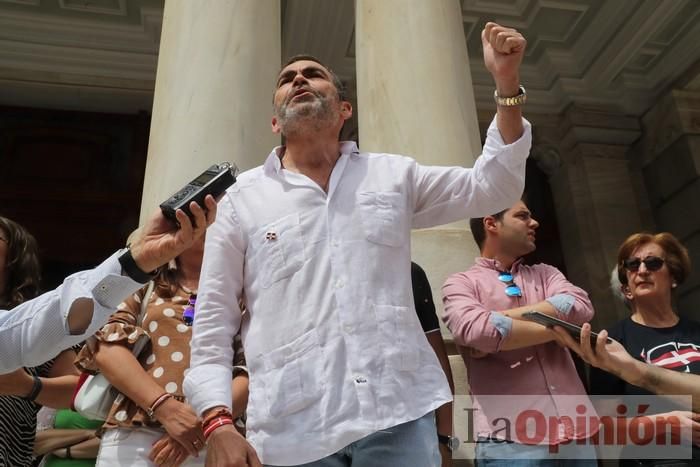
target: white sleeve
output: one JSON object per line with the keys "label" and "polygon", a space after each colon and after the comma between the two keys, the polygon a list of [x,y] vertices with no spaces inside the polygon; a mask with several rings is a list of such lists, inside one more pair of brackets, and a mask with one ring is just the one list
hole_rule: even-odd
{"label": "white sleeve", "polygon": [[[0,373],[6,373],[23,366],[37,366],[54,357],[64,350],[83,341],[103,325],[124,299],[143,286],[122,274],[116,253],[93,270],[79,272],[70,276],[56,289],[21,304],[9,311],[4,310],[0,311]],[[67,319],[70,312],[88,313],[92,311],[92,319],[84,334],[70,335],[67,325]],[[93,306],[71,308],[76,301],[82,298],[90,300]]]}
{"label": "white sleeve", "polygon": [[493,214],[509,208],[521,197],[524,189],[526,161],[531,147],[531,125],[523,118],[524,133],[517,141],[505,145],[494,119],[488,129],[482,155],[475,160],[474,168],[429,166],[416,165],[414,172],[413,219],[413,228],[424,228],[474,217],[482,217]]}
{"label": "white sleeve", "polygon": [[245,252],[240,227],[236,217],[230,194],[227,194],[218,205],[216,222],[207,230],[202,271],[200,277],[192,335],[190,368],[184,380],[184,391],[188,401],[199,415],[211,407],[224,406],[231,408],[232,402],[231,381],[232,377],[233,353],[232,342],[240,327],[241,313],[238,302],[242,289]]}

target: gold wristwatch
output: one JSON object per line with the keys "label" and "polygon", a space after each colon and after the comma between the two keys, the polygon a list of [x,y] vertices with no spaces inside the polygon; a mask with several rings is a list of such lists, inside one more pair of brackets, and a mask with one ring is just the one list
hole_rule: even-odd
{"label": "gold wristwatch", "polygon": [[516,106],[524,104],[527,100],[527,96],[525,88],[520,84],[518,94],[514,96],[510,97],[503,97],[499,96],[497,90],[494,90],[494,99],[497,105],[507,107]]}

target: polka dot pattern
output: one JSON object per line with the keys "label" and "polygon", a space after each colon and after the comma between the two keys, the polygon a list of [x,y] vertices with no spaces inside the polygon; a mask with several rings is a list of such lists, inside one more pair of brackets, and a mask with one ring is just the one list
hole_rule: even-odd
{"label": "polka dot pattern", "polygon": [[[192,327],[185,324],[182,319],[182,314],[189,301],[190,292],[180,288],[173,297],[159,297],[156,291],[148,298],[130,297],[119,306],[117,319],[109,322],[101,335],[104,341],[111,339],[125,343],[128,337],[130,343],[137,342],[142,333],[138,328],[142,329],[150,338],[146,352],[139,359],[149,375],[168,393],[180,399],[183,394],[183,380],[189,371],[190,343]],[[105,425],[106,430],[118,426],[126,428],[147,424],[151,421],[145,412],[126,396],[119,395]],[[140,321],[137,317],[140,312],[142,300],[148,302],[147,313],[143,314]]]}

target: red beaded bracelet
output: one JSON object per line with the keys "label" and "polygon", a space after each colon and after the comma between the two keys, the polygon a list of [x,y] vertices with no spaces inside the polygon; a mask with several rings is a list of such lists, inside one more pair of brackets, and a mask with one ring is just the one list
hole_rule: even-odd
{"label": "red beaded bracelet", "polygon": [[206,441],[211,433],[218,428],[225,425],[233,425],[233,419],[228,416],[221,416],[213,419],[209,421],[203,430],[203,435]]}
{"label": "red beaded bracelet", "polygon": [[221,407],[215,410],[211,410],[209,414],[205,416],[202,422],[202,425],[205,426],[212,420],[218,417],[223,416],[227,416],[233,418],[231,411],[226,407]]}

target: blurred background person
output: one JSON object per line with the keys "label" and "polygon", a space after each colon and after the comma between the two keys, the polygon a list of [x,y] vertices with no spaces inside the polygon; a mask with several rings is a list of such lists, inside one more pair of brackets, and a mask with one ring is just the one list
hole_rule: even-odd
{"label": "blurred background person", "polygon": [[[429,281],[425,272],[417,263],[411,261],[411,271],[412,287],[415,309],[423,330],[428,341],[436,355],[447,378],[453,397],[455,391],[452,373],[446,348],[442,335]],[[442,467],[448,467],[452,466],[453,451],[458,448],[459,442],[453,435],[453,403],[449,402],[438,408],[435,413],[437,433],[442,463]]]}
{"label": "blurred background person", "polygon": [[100,441],[95,431],[101,427],[103,422],[99,420],[89,420],[72,410],[68,409],[59,409],[52,418],[51,426],[43,430],[37,431],[34,452],[37,457],[44,456],[40,466],[45,467],[95,467]]}
{"label": "blurred background person", "polygon": [[[21,368],[11,373],[0,375],[0,466],[13,467],[31,466],[36,429],[36,416],[41,406],[68,407],[78,376],[73,364],[76,353],[73,348],[62,352],[54,358],[34,368]],[[37,244],[33,236],[21,226],[10,219],[0,216],[0,310],[8,310],[0,313],[13,313],[12,309],[23,302],[39,295],[40,287],[40,269]]]}

